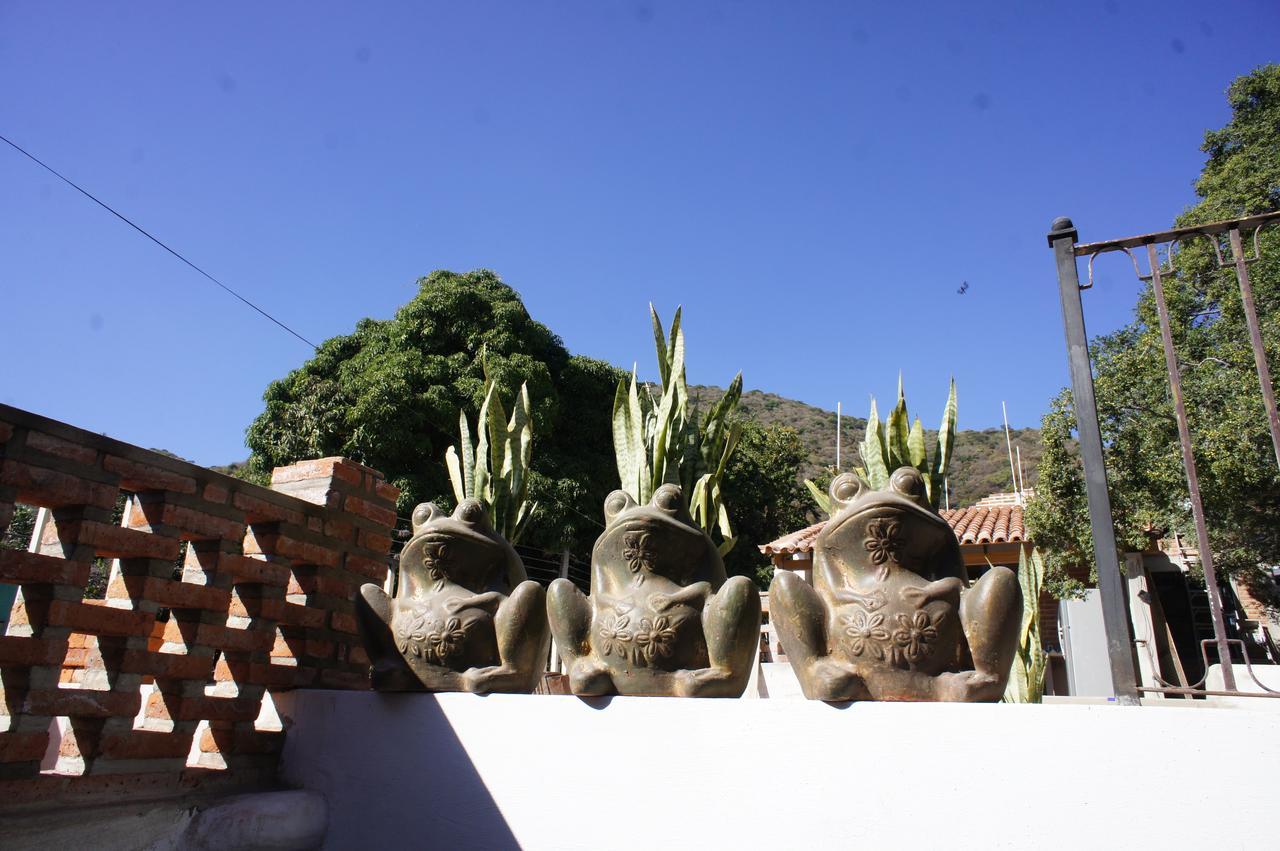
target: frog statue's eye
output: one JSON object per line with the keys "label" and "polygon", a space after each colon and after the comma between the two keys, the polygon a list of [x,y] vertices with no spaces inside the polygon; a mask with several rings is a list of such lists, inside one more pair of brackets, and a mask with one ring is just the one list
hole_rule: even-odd
{"label": "frog statue's eye", "polygon": [[841,503],[848,503],[857,497],[863,486],[861,480],[854,473],[843,473],[832,481],[829,492],[834,501]]}
{"label": "frog statue's eye", "polygon": [[671,513],[677,512],[682,506],[682,491],[677,485],[667,484],[658,489],[653,498],[653,504],[661,510]]}
{"label": "frog statue's eye", "polygon": [[919,500],[925,498],[926,494],[925,482],[921,473],[913,467],[901,467],[892,474],[890,481],[891,487],[897,492],[913,500]]}
{"label": "frog statue's eye", "polygon": [[486,515],[484,507],[478,500],[468,499],[460,503],[456,512],[456,517],[462,521],[471,524],[483,523]]}
{"label": "frog statue's eye", "polygon": [[606,499],[604,503],[604,509],[607,522],[612,520],[616,516],[624,511],[634,503],[626,492],[621,490],[615,490]]}
{"label": "frog statue's eye", "polygon": [[433,503],[428,502],[417,505],[414,510],[411,516],[412,525],[415,531],[444,513]]}

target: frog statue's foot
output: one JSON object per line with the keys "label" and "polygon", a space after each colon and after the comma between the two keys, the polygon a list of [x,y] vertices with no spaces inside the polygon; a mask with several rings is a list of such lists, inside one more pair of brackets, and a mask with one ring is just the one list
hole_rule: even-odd
{"label": "frog statue's foot", "polygon": [[867,699],[867,689],[852,665],[828,654],[825,624],[827,620],[826,605],[812,586],[790,572],[779,572],[774,578],[770,588],[770,628],[777,633],[806,698],[814,700],[835,701]]}
{"label": "frog statue's foot", "polygon": [[970,702],[997,702],[1003,695],[1017,649],[1024,605],[1038,605],[1038,601],[1024,601],[1016,574],[1007,567],[993,566],[960,598],[960,618],[972,660],[973,670],[952,675],[951,680],[943,686],[941,700],[954,700]]}
{"label": "frog statue's foot", "polygon": [[708,667],[701,669],[676,671],[673,678],[675,694],[681,696],[712,697],[738,697],[743,693],[752,670],[752,663],[759,644],[760,600],[754,584],[745,576],[735,576],[727,579],[719,591],[707,598],[702,617],[708,655]]}
{"label": "frog statue's foot", "polygon": [[524,693],[533,691],[544,672],[549,642],[545,592],[534,580],[526,580],[517,586],[509,597],[500,604],[494,622],[500,665],[472,668],[462,674],[463,690],[479,694],[510,692]]}

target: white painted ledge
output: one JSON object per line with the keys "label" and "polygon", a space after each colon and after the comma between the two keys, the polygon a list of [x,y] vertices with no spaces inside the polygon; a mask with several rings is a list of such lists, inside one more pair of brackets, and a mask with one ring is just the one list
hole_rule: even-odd
{"label": "white painted ledge", "polygon": [[574,697],[302,691],[279,696],[277,706],[288,730],[282,766],[285,782],[324,793],[331,812],[326,848],[718,849],[723,848],[1099,848],[1172,842],[1179,847],[1256,848],[1260,832],[1241,826],[1272,810],[1275,766],[1280,765],[1280,725],[1275,714],[1233,709],[1051,705],[1034,706],[864,703],[840,706],[808,701],[621,698],[586,701]]}

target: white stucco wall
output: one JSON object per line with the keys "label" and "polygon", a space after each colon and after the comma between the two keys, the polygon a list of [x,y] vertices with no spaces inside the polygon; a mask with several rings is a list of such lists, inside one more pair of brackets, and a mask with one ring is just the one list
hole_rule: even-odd
{"label": "white stucco wall", "polygon": [[1199,707],[1035,706],[866,703],[840,706],[808,701],[623,698],[589,701],[572,697],[440,695],[305,691],[282,696],[278,706],[289,730],[282,764],[286,782],[325,793],[330,803],[328,847],[596,849],[845,848],[1080,848],[1142,846],[1171,839],[1178,847],[1256,848],[1261,833],[1241,827],[1272,808],[1273,771],[1280,762],[1280,725],[1275,714]]}

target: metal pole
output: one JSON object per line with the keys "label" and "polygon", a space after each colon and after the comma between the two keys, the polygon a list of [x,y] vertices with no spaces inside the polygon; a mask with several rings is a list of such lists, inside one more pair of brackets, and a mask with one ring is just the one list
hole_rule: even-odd
{"label": "metal pole", "polygon": [[836,445],[836,456],[835,467],[838,472],[841,468],[841,430],[842,408],[842,402],[837,402],[837,422]]}
{"label": "metal pole", "polygon": [[1153,242],[1147,246],[1152,281],[1157,307],[1164,353],[1177,422],[1180,447],[1186,475],[1201,561],[1204,571],[1219,658],[1222,667],[1224,688],[1233,692],[1236,687],[1223,616],[1222,605],[1212,558],[1180,377],[1180,372],[1171,332],[1167,306],[1165,301],[1159,259],[1156,246]]}
{"label": "metal pole", "polygon": [[1120,574],[1093,383],[1074,248],[1077,233],[1070,219],[1062,216],[1053,222],[1048,240],[1055,253],[1080,448],[1083,465],[1113,688],[1119,705],[1139,705],[1137,692],[1127,611],[1127,598]]}
{"label": "metal pole", "polygon": [[1267,358],[1260,331],[1246,260],[1238,227],[1232,227],[1229,236],[1248,329],[1269,424],[1277,464],[1280,465],[1280,420]]}

